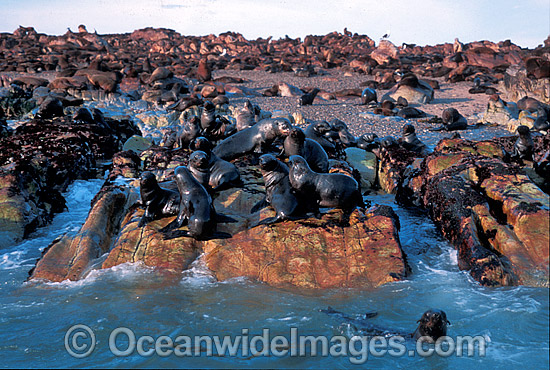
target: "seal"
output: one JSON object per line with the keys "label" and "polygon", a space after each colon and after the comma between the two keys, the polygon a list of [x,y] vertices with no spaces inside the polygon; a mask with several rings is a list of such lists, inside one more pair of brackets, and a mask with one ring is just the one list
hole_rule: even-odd
{"label": "seal", "polygon": [[197,181],[202,185],[208,190],[211,188],[209,182],[210,178],[210,174],[209,159],[207,154],[203,151],[197,150],[192,153],[189,157],[188,165],[188,169]]}
{"label": "seal", "polygon": [[517,128],[519,136],[516,142],[515,142],[513,151],[512,158],[516,159],[533,161],[533,151],[534,145],[529,127],[522,125]]}
{"label": "seal", "polygon": [[327,134],[333,129],[327,121],[317,121],[319,122],[314,122],[308,125],[305,130],[305,134],[307,138],[314,140],[320,144],[326,152],[332,154],[336,154],[336,147],[334,143],[328,139]]}
{"label": "seal", "polygon": [[329,167],[329,161],[327,153],[319,143],[311,139],[306,138],[304,131],[298,127],[294,127],[284,141],[284,152],[287,157],[294,155],[299,155],[303,157],[314,172],[323,173],[328,173]]}
{"label": "seal", "polygon": [[356,145],[356,138],[349,130],[347,125],[342,121],[338,119],[334,118],[328,123],[331,125],[333,133],[337,133],[337,135],[330,135],[334,139],[338,140],[342,143],[344,147],[350,147]]}
{"label": "seal", "polygon": [[242,155],[254,152],[259,153],[263,153],[268,150],[275,139],[287,136],[290,132],[292,126],[289,120],[285,118],[268,118],[260,121],[253,126],[238,132],[226,138],[219,143],[213,151],[213,153],[222,159],[229,160],[234,159]]}
{"label": "seal", "polygon": [[314,88],[313,90],[308,93],[303,94],[299,99],[299,106],[301,106],[312,105],[314,100],[316,96],[320,90],[318,88]]}
{"label": "seal", "polygon": [[366,105],[372,102],[377,103],[378,103],[377,95],[376,90],[370,87],[367,87],[362,91],[361,96],[361,103],[362,105]]}
{"label": "seal", "polygon": [[241,131],[252,126],[256,123],[255,118],[255,110],[249,100],[247,100],[244,105],[244,107],[240,109],[237,115],[236,120],[236,127],[237,131]]}
{"label": "seal", "polygon": [[207,156],[208,162],[209,178],[208,183],[212,190],[220,190],[234,186],[239,186],[242,184],[239,172],[235,165],[216,156],[212,151],[213,145],[207,138],[201,137],[197,137],[190,146],[193,150],[204,152]]}
{"label": "seal", "polygon": [[319,207],[340,208],[347,212],[351,212],[356,206],[363,206],[363,202],[357,181],[351,177],[340,173],[316,173],[312,171],[303,157],[296,155],[289,157],[290,163],[289,178],[291,186],[312,201]]}
{"label": "seal", "polygon": [[537,131],[549,131],[550,129],[550,123],[548,117],[549,114],[547,110],[543,108],[538,108],[537,113],[537,117],[534,123],[533,124],[533,129]]}
{"label": "seal", "polygon": [[266,192],[265,200],[274,210],[276,214],[275,222],[287,219],[293,216],[297,211],[299,203],[292,189],[289,179],[289,170],[287,166],[270,154],[265,154],[259,157],[260,169],[264,180]]}
{"label": "seal", "polygon": [[371,324],[370,319],[377,316],[378,312],[368,312],[358,317],[352,317],[344,313],[335,310],[330,306],[326,309],[321,309],[319,311],[338,318],[353,327],[353,331],[359,334],[367,336],[381,336],[386,337],[399,336],[416,341],[422,338],[422,342],[434,343],[440,338],[447,335],[447,327],[450,323],[447,318],[446,314],[443,310],[432,308],[424,312],[421,318],[417,321],[418,325],[413,333],[405,333]]}
{"label": "seal", "polygon": [[430,131],[439,131],[444,130],[448,131],[461,130],[466,130],[468,127],[465,117],[460,114],[455,108],[446,108],[442,113],[443,125],[438,128],[433,129]]}
{"label": "seal", "polygon": [[399,139],[399,143],[406,149],[422,155],[427,155],[427,149],[426,145],[419,140],[415,132],[415,127],[410,124],[405,124],[403,127],[403,136]]}
{"label": "seal", "polygon": [[201,239],[215,228],[215,221],[216,215],[211,198],[207,191],[194,177],[187,167],[183,166],[179,166],[174,169],[175,179],[180,197],[179,210],[177,218],[161,230],[165,233],[165,236],[169,236],[169,231],[179,228],[187,224],[188,226],[188,235],[196,239]]}
{"label": "seal", "polygon": [[203,135],[210,139],[214,141],[220,140],[229,136],[237,131],[235,125],[233,124],[225,118],[215,114],[215,107],[213,103],[209,101],[205,101],[200,120],[201,126],[203,130]]}
{"label": "seal", "polygon": [[140,194],[142,206],[145,208],[145,212],[138,225],[140,227],[144,226],[149,222],[161,218],[178,214],[180,199],[180,194],[176,191],[162,188],[159,186],[155,176],[152,172],[147,171],[142,173],[140,180]]}
{"label": "seal", "polygon": [[361,149],[363,149],[367,151],[371,151],[375,148],[379,148],[378,136],[374,133],[365,133],[358,138],[357,143],[357,147]]}

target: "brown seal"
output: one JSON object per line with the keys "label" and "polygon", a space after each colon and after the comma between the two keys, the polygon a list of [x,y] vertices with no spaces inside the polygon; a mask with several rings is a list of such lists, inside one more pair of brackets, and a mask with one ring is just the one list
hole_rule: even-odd
{"label": "brown seal", "polygon": [[145,212],[138,225],[140,228],[149,222],[164,217],[176,215],[178,212],[180,200],[180,196],[177,191],[161,188],[158,184],[155,175],[151,172],[147,171],[142,173],[140,180],[140,193],[142,205],[145,209]]}
{"label": "brown seal", "polygon": [[306,160],[310,167],[314,172],[327,173],[329,169],[329,162],[328,155],[320,144],[312,139],[306,138],[304,131],[298,127],[294,127],[284,141],[284,152],[287,157],[294,155],[300,155]]}
{"label": "brown seal", "polygon": [[316,173],[312,171],[303,157],[296,155],[290,156],[290,166],[289,177],[290,183],[294,189],[298,190],[302,194],[315,202],[318,207],[340,208],[350,212],[357,206],[363,206],[363,202],[358,183],[352,177],[339,173]]}
{"label": "brown seal", "polygon": [[237,158],[242,155],[254,152],[259,153],[263,153],[268,150],[275,139],[284,137],[289,134],[292,127],[288,119],[282,118],[268,118],[261,121],[249,128],[239,131],[223,140],[219,143],[213,151],[213,153],[222,159],[228,160]]}
{"label": "brown seal", "polygon": [[212,232],[215,227],[215,221],[216,215],[211,198],[206,189],[196,180],[186,166],[179,166],[174,170],[175,178],[180,197],[179,211],[178,216],[175,220],[165,227],[162,231],[165,232],[188,225],[188,235],[197,239],[201,238]]}

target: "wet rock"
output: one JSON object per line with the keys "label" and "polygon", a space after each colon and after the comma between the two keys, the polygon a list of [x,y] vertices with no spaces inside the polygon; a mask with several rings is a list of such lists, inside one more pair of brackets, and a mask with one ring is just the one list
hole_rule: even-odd
{"label": "wet rock", "polygon": [[143,137],[138,135],[133,135],[135,136],[130,137],[124,144],[122,149],[125,151],[130,150],[134,152],[139,155],[140,154],[144,151],[151,147],[153,144],[147,139]]}
{"label": "wet rock", "polygon": [[364,191],[376,186],[377,172],[377,158],[373,153],[357,148],[345,148],[346,160],[354,169],[358,171],[361,176],[361,190]]}
{"label": "wet rock", "polygon": [[135,201],[136,195],[129,192],[128,188],[124,189],[117,187],[108,187],[101,190],[92,202],[92,208],[84,224],[76,235],[70,235],[66,234],[59,240],[54,241],[45,251],[35,267],[30,273],[30,279],[43,279],[56,282],[67,280],[75,281],[84,277],[95,260],[103,254],[108,252],[113,238],[120,225],[122,217],[126,212],[127,204]]}
{"label": "wet rock", "polygon": [[342,218],[341,211],[332,211],[326,214],[320,219],[308,219],[300,221],[286,221],[272,225],[261,225],[236,234],[230,239],[214,240],[206,242],[204,246],[206,264],[220,281],[235,277],[244,276],[278,287],[291,286],[316,289],[321,288],[350,287],[373,288],[389,282],[403,279],[407,273],[407,265],[397,237],[396,221],[382,212],[383,206],[375,208],[370,208],[366,215],[357,209],[351,214],[348,225]]}
{"label": "wet rock", "polygon": [[409,171],[396,197],[399,202],[406,204],[416,204],[427,208],[443,233],[458,249],[459,267],[468,271],[481,284],[490,286],[523,284],[533,286],[548,286],[549,273],[548,262],[550,208],[547,194],[541,191],[519,167],[507,164],[501,161],[506,157],[501,143],[496,141],[475,142],[458,139],[445,139],[440,142],[433,153],[426,158],[414,171]]}

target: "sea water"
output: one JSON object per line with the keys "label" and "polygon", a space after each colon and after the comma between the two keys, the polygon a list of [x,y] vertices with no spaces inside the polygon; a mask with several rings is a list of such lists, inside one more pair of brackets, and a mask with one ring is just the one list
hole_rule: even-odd
{"label": "sea water", "polygon": [[[182,275],[167,275],[139,264],[125,264],[104,270],[92,270],[85,279],[77,282],[26,282],[28,274],[43,250],[59,235],[77,232],[90,209],[90,202],[101,186],[102,180],[75,181],[65,194],[68,210],[56,216],[51,225],[38,230],[22,243],[0,251],[0,364],[4,367],[151,367],[246,368],[400,368],[469,369],[474,367],[510,369],[514,368],[547,369],[549,365],[549,290],[544,288],[518,287],[490,288],[481,286],[457,266],[457,252],[442,237],[426,213],[397,207],[391,195],[372,195],[367,198],[374,203],[391,205],[399,215],[401,226],[400,239],[412,271],[406,280],[388,284],[373,290],[343,289],[318,290],[279,289],[242,278],[217,283],[200,258]],[[411,333],[423,312],[430,308],[444,309],[451,324],[447,330],[450,337],[477,336],[487,343],[485,354],[439,356],[414,356],[415,344],[404,340],[405,354],[397,357],[388,353],[379,357],[365,351],[367,357],[358,355],[361,342],[352,356],[351,351],[312,355],[310,346],[303,357],[288,350],[264,355],[245,350],[243,343],[250,347],[253,336],[262,336],[267,328],[269,338],[281,336],[291,340],[291,335],[353,339],[362,333],[342,319],[319,311],[329,306],[357,318],[367,312],[379,312],[369,323],[399,333]],[[176,352],[182,337],[209,336],[229,336],[242,339],[235,354],[208,352],[207,342],[197,342],[188,353]],[[91,339],[66,334],[76,327],[93,331],[94,351],[79,359],[70,354],[73,345],[85,350]],[[155,341],[163,336],[159,350],[155,350]],[[137,342],[141,337],[142,355],[137,352]],[[256,349],[260,352],[262,339],[256,339]],[[135,349],[129,348],[133,336]],[[132,352],[123,357],[128,347]]]}

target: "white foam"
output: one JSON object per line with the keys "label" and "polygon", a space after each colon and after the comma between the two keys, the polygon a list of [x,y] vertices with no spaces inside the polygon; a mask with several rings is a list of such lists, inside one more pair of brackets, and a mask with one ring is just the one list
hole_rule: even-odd
{"label": "white foam", "polygon": [[189,269],[183,272],[183,276],[180,283],[187,285],[200,287],[201,286],[210,285],[216,283],[217,281],[212,272],[206,265],[204,258],[204,252],[194,261],[192,263]]}

